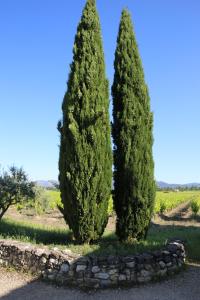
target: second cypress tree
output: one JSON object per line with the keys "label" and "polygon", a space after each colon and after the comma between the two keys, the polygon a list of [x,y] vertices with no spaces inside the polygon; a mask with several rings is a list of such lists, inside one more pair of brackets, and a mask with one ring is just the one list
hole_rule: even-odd
{"label": "second cypress tree", "polygon": [[67,223],[72,230],[76,239],[80,242],[89,242],[98,239],[102,234],[108,221],[108,201],[111,193],[112,163],[112,157],[110,135],[110,126],[108,110],[109,108],[109,102],[108,83],[105,74],[105,68],[100,26],[99,18],[96,9],[95,0],[88,0],[84,9],[81,20],[78,27],[73,50],[73,61],[68,82],[68,88],[64,98],[62,107],[63,113],[63,120],[58,124],[58,128],[61,134],[61,139],[59,165],[59,177],[62,203],[63,207],[61,210]]}
{"label": "second cypress tree", "polygon": [[114,65],[115,69],[114,82],[112,87],[113,103],[113,118],[114,122],[113,127],[114,153],[114,202],[117,215],[117,219],[116,232],[120,240],[139,239],[144,238],[147,232],[153,211],[155,194],[154,169],[154,164],[152,154],[152,150],[153,138],[152,134],[153,118],[150,108],[150,101],[147,87],[144,78],[144,74],[132,25],[131,17],[128,11],[124,10],[122,14],[117,42]]}

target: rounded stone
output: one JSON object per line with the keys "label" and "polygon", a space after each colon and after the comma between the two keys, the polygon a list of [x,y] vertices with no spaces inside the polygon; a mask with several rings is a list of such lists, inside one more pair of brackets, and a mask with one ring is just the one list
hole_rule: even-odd
{"label": "rounded stone", "polygon": [[162,269],[164,269],[166,266],[165,262],[161,261],[160,260],[159,265],[161,268]]}
{"label": "rounded stone", "polygon": [[120,280],[118,281],[126,281],[126,275],[122,274],[120,274],[118,279]]}
{"label": "rounded stone", "polygon": [[45,264],[46,264],[47,260],[43,255],[40,259],[40,263]]}
{"label": "rounded stone", "polygon": [[77,265],[76,270],[76,272],[81,272],[86,270],[87,266],[85,265]]}
{"label": "rounded stone", "polygon": [[93,272],[91,273],[98,273],[100,270],[101,269],[97,266],[93,266],[91,271]]}
{"label": "rounded stone", "polygon": [[70,268],[68,263],[63,263],[60,268],[60,272],[63,273],[67,273],[69,271],[69,267]]}
{"label": "rounded stone", "polygon": [[109,278],[109,274],[104,272],[99,272],[101,273],[96,273],[95,276],[95,278],[102,279],[106,280],[107,279]]}
{"label": "rounded stone", "polygon": [[135,266],[135,261],[131,261],[133,262],[128,262],[126,263],[126,267],[130,268],[134,268]]}

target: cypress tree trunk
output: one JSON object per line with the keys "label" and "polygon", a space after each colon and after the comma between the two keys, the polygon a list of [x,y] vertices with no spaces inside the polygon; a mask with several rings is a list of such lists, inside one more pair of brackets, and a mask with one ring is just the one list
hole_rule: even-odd
{"label": "cypress tree trunk", "polygon": [[114,150],[114,202],[117,215],[117,221],[116,232],[120,240],[138,239],[145,238],[153,212],[155,193],[154,170],[154,164],[152,154],[153,135],[152,137],[153,116],[150,110],[150,100],[147,87],[144,79],[144,75],[142,65],[135,38],[130,14],[125,9],[122,14],[117,42],[114,65],[115,69],[114,82],[112,87],[113,103],[113,117],[114,121],[113,128]]}
{"label": "cypress tree trunk", "polygon": [[107,212],[109,199],[111,191],[112,169],[112,157],[110,135],[108,82],[105,75],[104,55],[103,51],[99,18],[96,9],[95,0],[88,0],[84,9],[81,20],[78,27],[73,50],[73,60],[68,82],[68,88],[64,98],[62,107],[63,113],[63,120],[58,124],[58,128],[61,134],[60,154],[59,163],[59,177],[62,203],[63,207],[62,211],[66,222],[72,230],[76,239],[80,242],[89,242],[98,239],[103,234],[108,218]]}

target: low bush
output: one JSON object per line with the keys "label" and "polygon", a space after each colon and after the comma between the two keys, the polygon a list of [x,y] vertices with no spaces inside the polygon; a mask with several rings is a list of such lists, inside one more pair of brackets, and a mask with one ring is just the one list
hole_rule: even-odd
{"label": "low bush", "polygon": [[163,200],[160,204],[160,213],[162,214],[166,211],[167,207],[165,202]]}
{"label": "low bush", "polygon": [[200,209],[200,205],[197,200],[193,200],[192,202],[191,200],[191,207],[192,211],[195,216],[197,215]]}

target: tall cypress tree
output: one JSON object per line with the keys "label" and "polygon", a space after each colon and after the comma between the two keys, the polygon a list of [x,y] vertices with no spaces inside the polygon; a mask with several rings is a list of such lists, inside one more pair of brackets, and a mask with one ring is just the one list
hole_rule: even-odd
{"label": "tall cypress tree", "polygon": [[110,136],[111,134],[109,118],[109,101],[108,82],[105,75],[105,67],[99,18],[97,13],[95,0],[88,0],[83,11],[82,17],[78,27],[73,50],[73,60],[69,77],[67,91],[64,97],[62,108],[63,112],[63,120],[57,125],[61,135],[59,166],[59,177],[62,203],[63,207],[62,211],[66,222],[73,231],[75,239],[81,242],[89,242],[97,239],[103,234],[108,218],[107,211],[109,198],[111,191],[112,169],[112,157]]}
{"label": "tall cypress tree", "polygon": [[112,87],[113,103],[113,116],[114,162],[114,202],[117,215],[117,219],[116,232],[120,240],[140,239],[146,236],[146,235],[153,211],[155,194],[154,169],[154,164],[152,154],[153,135],[152,137],[153,116],[150,109],[150,100],[147,86],[144,79],[144,74],[140,57],[134,33],[130,14],[126,9],[122,13],[116,49],[114,67],[115,67],[114,82]]}

